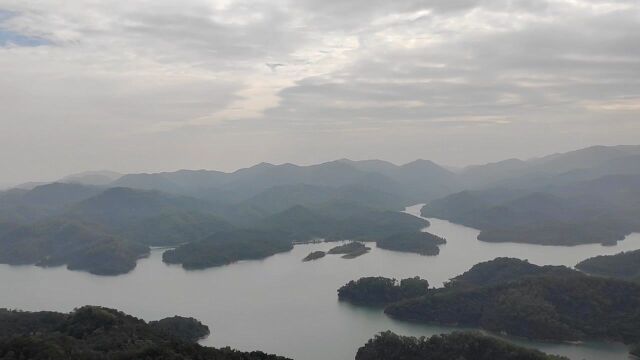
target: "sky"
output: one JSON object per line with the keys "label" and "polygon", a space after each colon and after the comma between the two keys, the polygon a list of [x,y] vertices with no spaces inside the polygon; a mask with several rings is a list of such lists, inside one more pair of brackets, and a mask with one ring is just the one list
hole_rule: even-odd
{"label": "sky", "polygon": [[310,164],[341,158],[361,159],[376,158],[402,163],[423,157],[452,167],[517,157],[527,158],[594,145],[640,144],[640,1],[636,0],[195,0],[0,0],[0,184],[52,180],[74,172],[108,169],[123,172],[153,172],[185,168],[231,170],[261,162]]}

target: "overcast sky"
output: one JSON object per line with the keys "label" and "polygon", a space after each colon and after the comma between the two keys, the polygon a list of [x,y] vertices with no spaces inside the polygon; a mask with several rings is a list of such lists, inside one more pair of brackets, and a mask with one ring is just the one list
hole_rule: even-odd
{"label": "overcast sky", "polygon": [[108,169],[129,173],[192,168],[229,170],[263,161],[307,164],[346,157],[356,159],[379,158],[401,163],[421,157],[454,166],[516,157],[525,158],[597,144],[640,144],[640,0],[609,0],[263,0],[101,0],[0,0],[0,183],[53,179],[77,171]]}

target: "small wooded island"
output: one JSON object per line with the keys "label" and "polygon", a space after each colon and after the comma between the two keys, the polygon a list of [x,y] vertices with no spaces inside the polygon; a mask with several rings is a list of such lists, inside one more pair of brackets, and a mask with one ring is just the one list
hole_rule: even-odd
{"label": "small wooded island", "polygon": [[473,332],[455,332],[450,334],[436,335],[426,338],[420,338],[400,336],[388,331],[380,334],[370,340],[358,350],[355,360],[389,360],[393,359],[412,360],[440,360],[467,359],[508,360],[569,360],[564,357],[549,355],[539,351],[529,349],[511,344],[503,340]]}
{"label": "small wooded island", "polygon": [[364,245],[362,242],[353,241],[348,243],[334,247],[327,252],[327,254],[344,254],[342,257],[346,259],[351,259],[365,254],[370,251],[370,248]]}
{"label": "small wooded island", "polygon": [[306,262],[316,260],[324,257],[327,254],[323,251],[313,251],[304,258],[303,261]]}
{"label": "small wooded island", "polygon": [[[632,344],[640,342],[640,285],[631,282],[590,276],[563,266],[538,266],[522,260],[506,258],[497,259],[476,265],[463,274],[453,279],[441,288],[431,289],[421,296],[401,299],[386,306],[385,313],[397,319],[411,321],[476,327],[496,332],[533,339],[549,341],[612,340]],[[344,298],[382,302],[389,298],[382,289],[393,289],[394,282],[387,280],[373,280],[365,278],[345,285],[340,291]]]}
{"label": "small wooded island", "polygon": [[58,360],[79,359],[99,359],[110,360],[133,359],[173,359],[177,360],[198,359],[239,360],[286,360],[285,358],[258,352],[241,352],[227,348],[219,349],[200,346],[195,341],[209,333],[209,329],[195,319],[175,317],[147,323],[134,317],[112,309],[93,306],[84,306],[67,314],[52,312],[25,312],[0,309],[0,359]]}
{"label": "small wooded island", "polygon": [[416,253],[422,255],[438,255],[440,250],[438,246],[446,243],[445,239],[427,232],[410,232],[408,233],[400,233],[392,235],[376,241],[376,244],[378,248],[395,251]]}

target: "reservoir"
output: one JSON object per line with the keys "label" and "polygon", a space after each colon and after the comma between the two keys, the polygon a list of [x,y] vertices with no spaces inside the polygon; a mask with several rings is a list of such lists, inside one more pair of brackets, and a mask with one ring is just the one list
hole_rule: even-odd
{"label": "reservoir", "polygon": [[[581,260],[597,255],[640,249],[640,234],[631,234],[616,246],[604,247],[598,244],[569,247],[559,247],[505,243],[484,243],[477,240],[478,230],[430,218],[432,225],[426,230],[447,239],[439,255],[430,257],[377,249],[373,243],[371,252],[355,259],[343,259],[338,255],[329,255],[316,261],[306,262],[300,260],[312,251],[329,249],[337,243],[297,244],[293,250],[258,261],[244,261],[226,266],[197,271],[185,271],[181,267],[167,265],[161,262],[162,249],[153,250],[148,258],[140,260],[135,270],[128,274],[114,277],[101,277],[60,267],[54,268],[0,265],[0,307],[35,311],[42,310],[69,311],[81,305],[100,305],[118,309],[146,320],[155,320],[173,315],[194,316],[211,328],[211,336],[201,341],[203,345],[219,347],[228,346],[242,350],[260,350],[301,360],[352,360],[358,348],[377,333],[388,329],[403,335],[426,336],[459,330],[458,328],[405,323],[390,319],[379,309],[358,307],[338,302],[336,290],[349,281],[365,276],[384,276],[398,279],[417,276],[427,279],[432,286],[440,286],[449,279],[467,270],[476,263],[499,257],[517,257],[539,265],[562,265],[573,266]],[[578,360],[629,359],[625,345],[605,343],[563,344],[542,343],[516,339],[507,339],[518,344]],[[420,204],[406,209],[409,214],[419,215]]]}

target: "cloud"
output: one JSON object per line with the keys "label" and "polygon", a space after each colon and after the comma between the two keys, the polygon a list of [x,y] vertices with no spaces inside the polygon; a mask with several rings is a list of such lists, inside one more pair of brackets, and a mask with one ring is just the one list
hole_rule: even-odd
{"label": "cloud", "polygon": [[11,46],[37,46],[50,44],[47,40],[35,37],[26,36],[17,32],[11,31],[4,28],[4,24],[7,20],[12,18],[14,14],[10,12],[0,10],[0,47]]}
{"label": "cloud", "polygon": [[[575,112],[572,117],[585,115],[581,102],[640,93],[640,54],[634,43],[640,43],[639,22],[635,13],[620,9],[603,12],[581,7],[565,9],[561,12],[571,12],[572,16],[524,13],[514,18],[510,11],[497,11],[493,7],[477,8],[464,13],[442,15],[368,34],[368,48],[349,65],[333,73],[300,81],[280,93],[282,100],[280,106],[269,111],[267,115],[284,121],[302,118],[318,118],[339,123],[350,118],[354,123],[370,121],[395,123],[403,119],[427,124],[431,119],[439,123],[443,118],[466,116],[501,116],[523,121],[545,118],[560,122],[567,119],[566,112]],[[418,35],[432,39],[416,46],[408,46]],[[404,107],[400,101],[413,104]],[[361,106],[368,101],[372,106]]]}
{"label": "cloud", "polygon": [[457,164],[519,156],[525,157],[597,143],[625,143],[640,135],[637,101],[640,96],[640,4],[634,0],[353,0],[230,0],[42,1],[0,0],[0,65],[5,71],[0,79],[1,141],[0,166],[13,169],[2,182],[60,176],[68,172],[93,168],[112,168],[123,171],[158,170],[186,167],[235,168],[264,160],[309,162],[341,157],[379,157],[400,161],[421,157]]}

